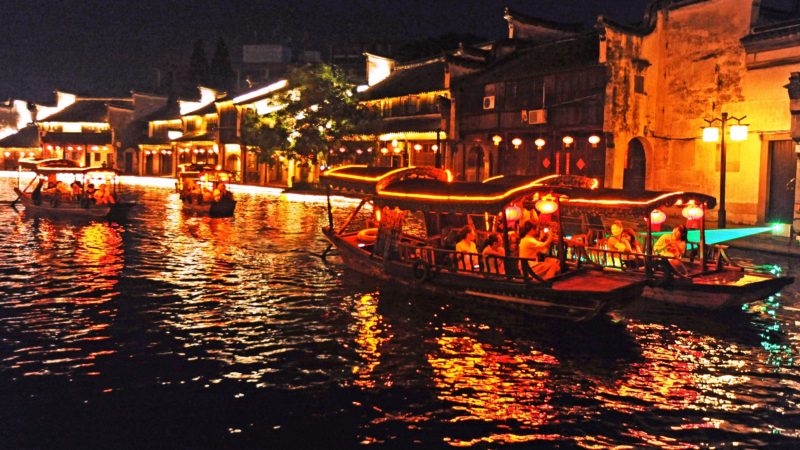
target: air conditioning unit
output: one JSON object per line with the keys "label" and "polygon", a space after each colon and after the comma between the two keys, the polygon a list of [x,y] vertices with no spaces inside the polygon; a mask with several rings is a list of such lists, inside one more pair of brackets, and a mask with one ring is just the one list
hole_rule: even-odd
{"label": "air conditioning unit", "polygon": [[528,119],[528,124],[534,125],[539,124],[543,124],[547,123],[547,114],[545,109],[537,109],[535,110],[529,110],[527,115]]}
{"label": "air conditioning unit", "polygon": [[485,96],[483,99],[483,109],[485,110],[489,110],[494,109],[495,105],[495,96]]}

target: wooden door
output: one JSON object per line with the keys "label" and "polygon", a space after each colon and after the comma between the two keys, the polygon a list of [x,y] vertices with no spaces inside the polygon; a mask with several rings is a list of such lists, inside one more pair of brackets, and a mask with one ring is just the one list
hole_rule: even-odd
{"label": "wooden door", "polygon": [[623,190],[630,192],[639,192],[644,191],[645,187],[646,165],[646,159],[643,144],[637,139],[633,139],[628,146],[628,154],[626,164],[626,168],[624,169]]}
{"label": "wooden door", "polygon": [[783,141],[770,141],[769,146],[769,190],[766,217],[766,222],[792,223],[795,194],[795,182],[797,158],[795,154],[793,142],[789,140]]}

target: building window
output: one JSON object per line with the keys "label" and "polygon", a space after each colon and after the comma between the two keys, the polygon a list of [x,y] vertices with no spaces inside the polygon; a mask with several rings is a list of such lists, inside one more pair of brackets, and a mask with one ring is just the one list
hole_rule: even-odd
{"label": "building window", "polygon": [[635,93],[640,94],[645,94],[644,85],[644,76],[638,75],[634,77],[634,89]]}

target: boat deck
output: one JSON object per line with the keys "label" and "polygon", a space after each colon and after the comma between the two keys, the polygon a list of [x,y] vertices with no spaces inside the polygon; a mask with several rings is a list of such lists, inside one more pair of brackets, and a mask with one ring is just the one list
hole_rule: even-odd
{"label": "boat deck", "polygon": [[622,273],[617,272],[613,272],[615,276],[609,276],[609,272],[594,270],[587,270],[581,272],[568,275],[563,278],[557,278],[553,280],[552,289],[561,291],[594,292],[608,292],[627,287],[633,284],[640,284],[642,279],[634,276],[626,276]]}

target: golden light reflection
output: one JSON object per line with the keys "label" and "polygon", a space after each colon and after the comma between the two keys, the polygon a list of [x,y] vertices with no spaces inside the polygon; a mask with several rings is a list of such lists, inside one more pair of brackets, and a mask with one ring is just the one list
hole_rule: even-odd
{"label": "golden light reflection", "polygon": [[[511,421],[516,421],[527,427],[537,427],[551,422],[555,414],[551,403],[553,392],[550,368],[560,363],[555,357],[535,350],[525,353],[516,352],[506,348],[494,348],[490,345],[477,341],[464,327],[444,327],[445,334],[438,338],[439,353],[426,356],[434,372],[434,382],[439,392],[437,397],[452,404],[452,408],[460,414],[451,420],[455,422],[477,420],[489,423]],[[449,439],[448,444],[455,446],[470,446],[479,442],[504,443],[524,442],[549,438],[538,433],[493,433],[486,436],[469,440]]]}
{"label": "golden light reflection", "polygon": [[385,335],[383,317],[377,312],[378,301],[371,293],[360,297],[355,303],[354,317],[355,321],[353,325],[356,336],[355,340],[357,353],[363,359],[363,363],[353,367],[353,372],[357,377],[353,383],[357,386],[363,388],[375,388],[377,380],[373,377],[375,369],[380,363],[381,354],[380,347],[391,337]]}

